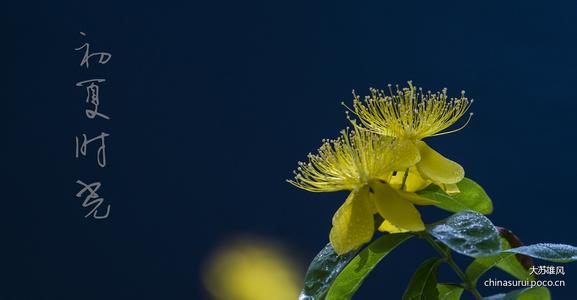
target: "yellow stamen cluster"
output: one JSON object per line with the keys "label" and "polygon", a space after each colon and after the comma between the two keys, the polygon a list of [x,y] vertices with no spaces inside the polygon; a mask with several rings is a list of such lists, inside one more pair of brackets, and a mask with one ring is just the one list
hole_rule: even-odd
{"label": "yellow stamen cluster", "polygon": [[295,172],[295,179],[287,181],[300,188],[314,192],[327,192],[341,190],[352,190],[358,188],[367,183],[371,179],[386,178],[393,171],[394,155],[393,151],[395,142],[393,138],[376,134],[359,127],[353,122],[354,130],[343,130],[339,138],[332,140],[325,140],[319,149],[317,154],[308,154],[309,163],[299,162],[299,166]]}
{"label": "yellow stamen cluster", "polygon": [[395,93],[389,84],[389,95],[381,90],[371,89],[371,95],[366,97],[364,102],[355,94],[353,113],[359,117],[363,125],[371,131],[389,136],[418,140],[426,137],[445,134],[457,131],[465,127],[470,119],[460,128],[447,132],[440,132],[456,122],[469,108],[473,101],[466,98],[463,91],[460,98],[448,98],[446,89],[436,93],[426,92],[416,88],[409,81],[409,87],[400,89],[397,85]]}

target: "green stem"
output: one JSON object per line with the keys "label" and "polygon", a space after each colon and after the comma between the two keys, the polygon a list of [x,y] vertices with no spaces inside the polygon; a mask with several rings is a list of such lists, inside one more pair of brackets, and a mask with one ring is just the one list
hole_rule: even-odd
{"label": "green stem", "polygon": [[458,276],[464,283],[464,288],[470,292],[478,300],[482,300],[483,298],[475,286],[469,279],[466,274],[462,271],[456,263],[451,257],[449,252],[447,252],[438,245],[429,235],[425,233],[425,234],[421,235],[444,259],[447,264],[451,267]]}

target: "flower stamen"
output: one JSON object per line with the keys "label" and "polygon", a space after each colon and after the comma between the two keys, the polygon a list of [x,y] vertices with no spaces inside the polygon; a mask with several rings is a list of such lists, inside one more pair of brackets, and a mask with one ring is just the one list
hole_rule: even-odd
{"label": "flower stamen", "polygon": [[472,114],[463,126],[458,129],[442,132],[453,124],[464,115],[473,102],[465,97],[464,90],[459,98],[448,98],[446,88],[440,92],[434,93],[429,91],[425,92],[420,88],[415,87],[409,80],[407,88],[400,88],[397,84],[395,92],[388,84],[389,95],[382,90],[370,89],[371,95],[365,97],[363,102],[353,90],[353,108],[343,105],[350,111],[357,115],[364,126],[373,132],[389,136],[414,140],[419,140],[425,137],[454,133],[464,128],[470,120]]}
{"label": "flower stamen", "polygon": [[309,163],[300,162],[295,174],[294,180],[286,180],[292,184],[303,189],[314,192],[324,192],[342,190],[353,190],[365,185],[372,179],[383,178],[392,172],[393,165],[395,158],[394,147],[395,139],[377,134],[362,128],[353,122],[354,130],[346,129],[341,132],[341,136],[332,140],[324,140],[317,154],[308,154]]}

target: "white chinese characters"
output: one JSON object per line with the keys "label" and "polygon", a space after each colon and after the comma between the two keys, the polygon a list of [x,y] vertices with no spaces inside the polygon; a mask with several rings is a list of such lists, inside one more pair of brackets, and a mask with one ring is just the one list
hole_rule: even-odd
{"label": "white chinese characters", "polygon": [[[74,195],[78,198],[84,198],[82,206],[90,210],[85,216],[85,218],[91,217],[97,220],[107,219],[110,214],[111,204],[104,205],[105,199],[98,194],[98,191],[102,185],[100,181],[96,181],[88,184],[81,180],[76,181],[82,188]],[[85,133],[75,137],[75,159],[95,154],[97,164],[101,169],[107,166],[106,153],[106,138],[111,135],[106,132],[103,131],[91,137]],[[76,87],[85,87],[86,95],[85,102],[88,106],[85,110],[85,114],[88,119],[95,120],[95,119],[110,120],[109,116],[100,110],[100,85],[107,80],[103,78],[93,78],[77,82]],[[84,52],[80,65],[81,67],[85,66],[89,70],[91,60],[95,60],[98,64],[103,65],[107,64],[111,60],[112,54],[105,52],[98,52],[90,53],[90,43],[84,43],[81,47],[75,48],[75,50]],[[83,37],[86,37],[86,33],[80,32]]]}

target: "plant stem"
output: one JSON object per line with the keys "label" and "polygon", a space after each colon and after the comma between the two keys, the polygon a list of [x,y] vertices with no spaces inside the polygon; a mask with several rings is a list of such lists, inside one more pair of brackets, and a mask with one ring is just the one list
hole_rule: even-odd
{"label": "plant stem", "polygon": [[475,299],[479,300],[483,299],[481,295],[474,285],[467,276],[459,267],[451,257],[449,252],[447,252],[438,245],[429,235],[425,233],[425,234],[421,235],[444,259],[449,266],[451,267],[461,280],[463,280],[465,289],[472,293]]}

